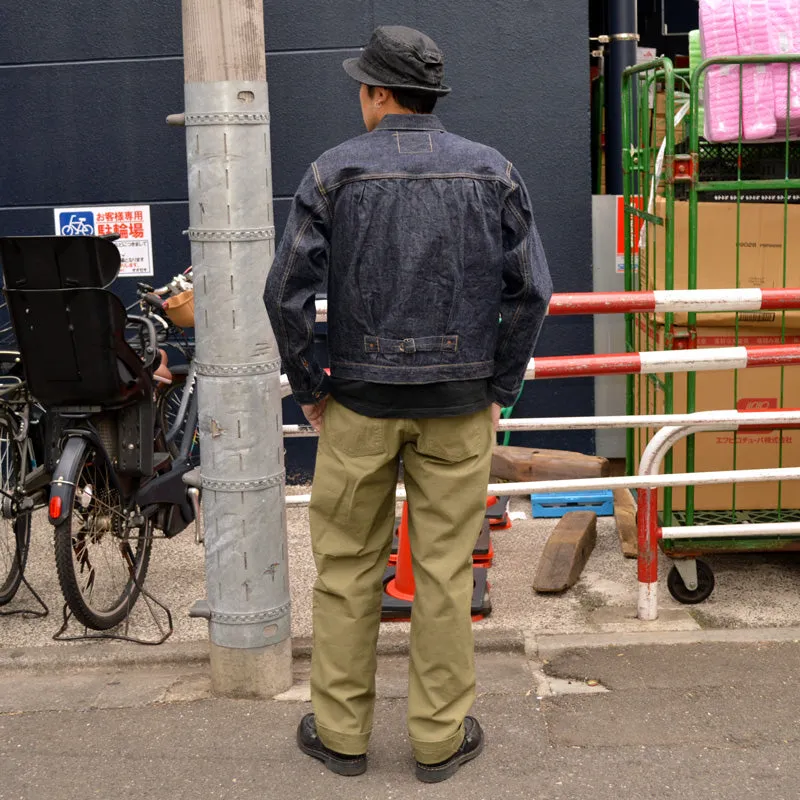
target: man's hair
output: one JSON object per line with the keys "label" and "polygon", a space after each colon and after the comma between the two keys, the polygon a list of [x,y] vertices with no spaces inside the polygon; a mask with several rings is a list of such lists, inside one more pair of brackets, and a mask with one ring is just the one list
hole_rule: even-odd
{"label": "man's hair", "polygon": [[[428,114],[432,113],[436,105],[438,98],[435,94],[431,93],[393,89],[388,89],[392,94],[398,104],[405,109],[417,114]],[[373,95],[375,86],[367,86],[370,98]]]}

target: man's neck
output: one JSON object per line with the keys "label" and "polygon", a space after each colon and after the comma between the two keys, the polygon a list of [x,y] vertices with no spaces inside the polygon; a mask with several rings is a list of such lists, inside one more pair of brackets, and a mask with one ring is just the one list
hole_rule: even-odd
{"label": "man's neck", "polygon": [[414,112],[398,104],[393,98],[392,100],[386,102],[382,108],[383,113],[382,114],[379,121],[383,119],[385,116],[394,115],[409,115],[414,113]]}

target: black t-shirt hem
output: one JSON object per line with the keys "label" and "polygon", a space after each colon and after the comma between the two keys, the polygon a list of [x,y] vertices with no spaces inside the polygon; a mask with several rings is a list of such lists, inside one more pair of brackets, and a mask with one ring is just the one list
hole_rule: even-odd
{"label": "black t-shirt hem", "polygon": [[332,395],[337,402],[356,413],[373,418],[435,418],[468,415],[488,408],[493,401],[488,379],[483,379],[414,385],[402,384],[384,384],[333,378],[332,383]]}

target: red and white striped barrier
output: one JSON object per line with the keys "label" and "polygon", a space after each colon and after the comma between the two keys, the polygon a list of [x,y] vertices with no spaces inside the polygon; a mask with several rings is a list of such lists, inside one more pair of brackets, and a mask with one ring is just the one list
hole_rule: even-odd
{"label": "red and white striped barrier", "polygon": [[741,369],[758,367],[800,365],[800,345],[783,344],[766,346],[713,348],[677,351],[656,351],[621,354],[543,357],[531,359],[525,376],[526,380],[550,379],[618,374],[646,374]]}
{"label": "red and white striped barrier", "polygon": [[[558,293],[552,296],[548,310],[549,316],[608,314],[623,313],[648,313],[774,311],[800,310],[800,288],[777,289],[668,290],[662,291],[624,292]],[[328,307],[326,300],[318,300],[316,304],[317,310],[317,321],[326,323]]]}
{"label": "red and white striped barrier", "polygon": [[722,312],[800,309],[800,288],[779,289],[674,290],[641,292],[604,292],[553,294],[548,311],[550,316],[563,315],[629,313]]}
{"label": "red and white striped barrier", "polygon": [[[739,369],[775,366],[788,366],[800,364],[800,345],[782,344],[745,347],[745,346],[674,351],[650,351],[635,353],[570,356],[538,357],[530,360],[524,380],[533,380],[587,377],[614,374],[652,374]],[[281,375],[281,392],[284,397],[292,394],[287,377]]]}

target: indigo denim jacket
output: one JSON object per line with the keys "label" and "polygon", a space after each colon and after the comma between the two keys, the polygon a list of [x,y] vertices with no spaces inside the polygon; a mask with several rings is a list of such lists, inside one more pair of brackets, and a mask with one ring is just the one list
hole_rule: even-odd
{"label": "indigo denim jacket", "polygon": [[542,324],[553,287],[523,181],[510,162],[493,149],[448,133],[434,115],[390,115],[372,132],[346,142],[322,155],[309,169],[296,193],[289,219],[266,283],[264,298],[286,372],[298,403],[316,403],[328,393],[330,381],[313,356],[314,296],[327,288],[329,358],[333,376],[379,383],[414,384],[488,378],[495,401],[507,407],[515,401]]}

